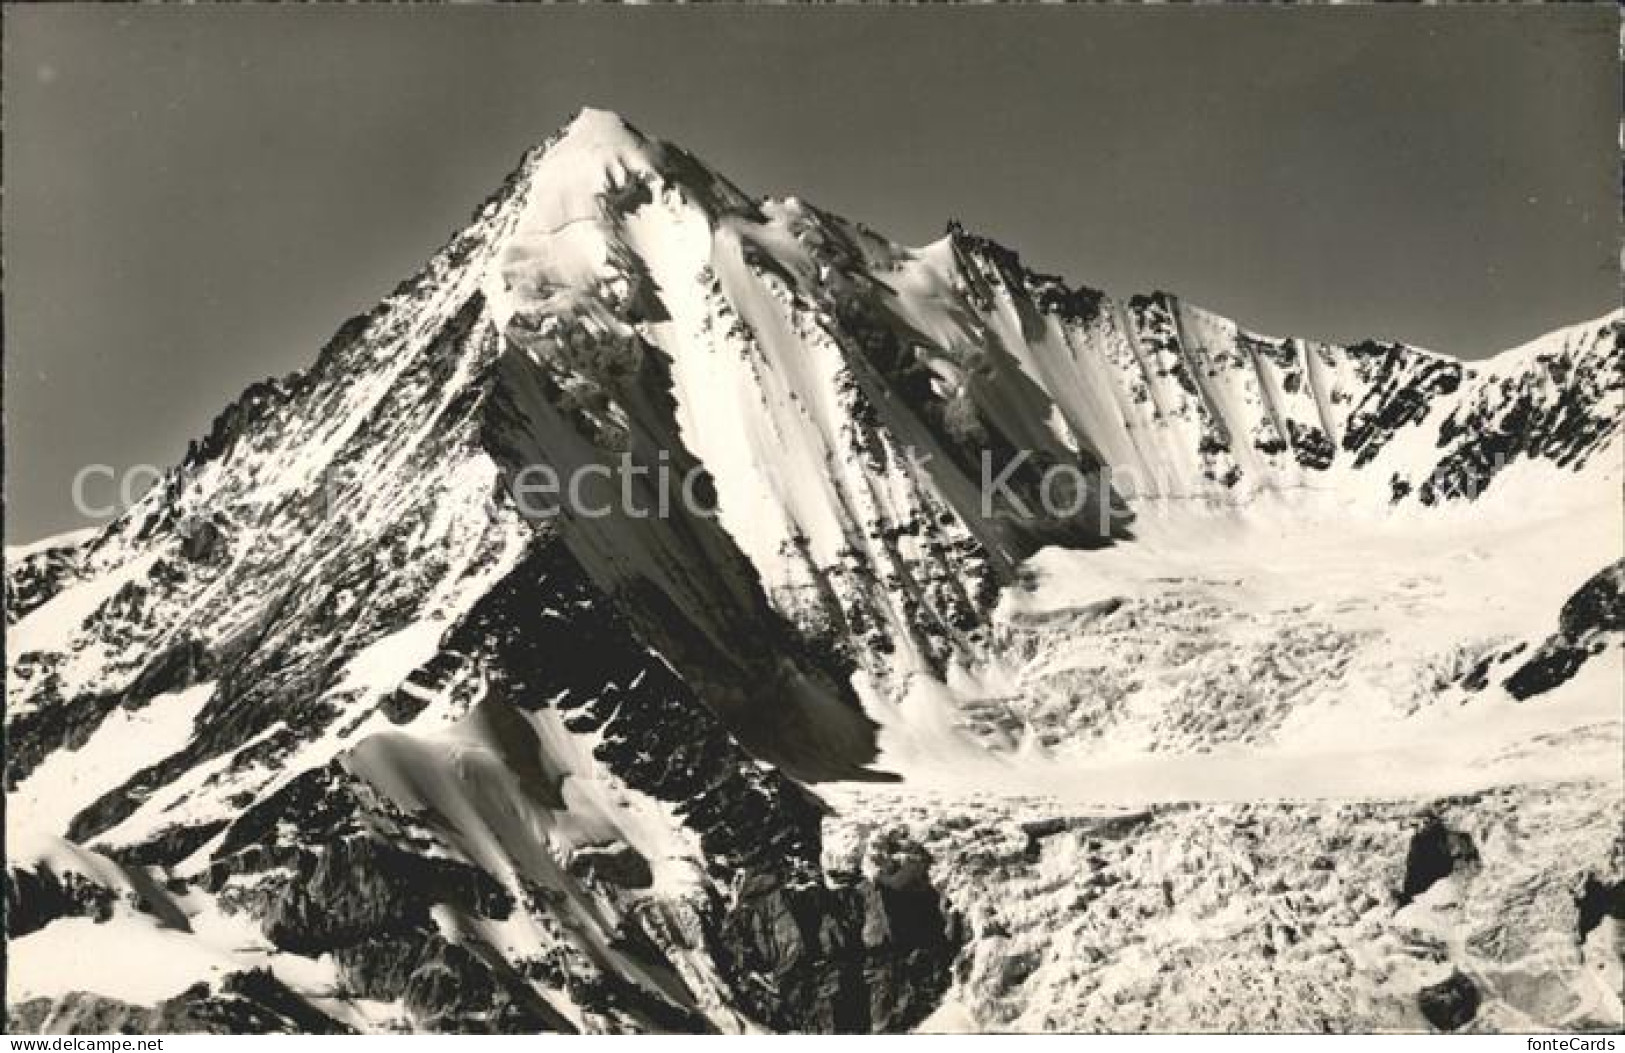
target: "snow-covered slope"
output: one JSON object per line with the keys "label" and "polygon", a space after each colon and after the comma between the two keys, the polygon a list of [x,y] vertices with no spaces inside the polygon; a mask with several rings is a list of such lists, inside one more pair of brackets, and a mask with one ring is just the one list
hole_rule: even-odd
{"label": "snow-covered slope", "polygon": [[[419,274],[338,332],[308,371],[251,386],[152,494],[104,529],[7,551],[8,911],[12,1024],[27,1029],[871,1030],[935,1025],[1138,1026],[1104,1010],[1040,1018],[1019,999],[1023,957],[986,933],[971,898],[1004,894],[962,859],[979,808],[1048,815],[1035,796],[1097,806],[1325,797],[1383,798],[1351,866],[1384,873],[1395,824],[1423,826],[1441,792],[1537,793],[1595,845],[1519,863],[1619,910],[1618,773],[1596,759],[1619,745],[1618,512],[1621,440],[1619,313],[1472,365],[1392,342],[1342,346],[1260,336],[1165,292],[1120,300],[1031,271],[1010,251],[952,225],[941,242],[913,250],[798,200],[751,199],[692,156],[590,109],[533,153]],[[1618,998],[1548,1013],[1474,956],[1456,957],[1493,1027],[1616,1021]],[[1138,1023],[1291,1027],[1309,1018],[1284,985],[1272,1008]],[[166,963],[135,982],[64,964],[138,944]],[[1325,1026],[1423,1026],[1430,1015],[1327,1003]],[[560,515],[523,500],[538,468],[587,483]],[[863,815],[864,863],[831,865],[824,841]],[[907,803],[928,790],[950,802],[943,829],[918,829]],[[1454,743],[1438,770],[1410,779],[1419,741]],[[1073,926],[1059,873],[1036,925]],[[1110,927],[1097,946],[1107,965],[1136,960]],[[1148,843],[1187,836],[1181,819],[1134,829]],[[1230,892],[1243,916],[1263,903],[1244,881]],[[1577,928],[1582,940],[1618,939],[1607,921]]]}

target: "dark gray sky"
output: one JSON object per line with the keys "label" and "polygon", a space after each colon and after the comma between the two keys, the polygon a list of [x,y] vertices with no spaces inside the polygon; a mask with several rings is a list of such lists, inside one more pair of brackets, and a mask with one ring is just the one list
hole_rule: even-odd
{"label": "dark gray sky", "polygon": [[1338,339],[1387,334],[1473,358],[1617,305],[1617,12],[1603,5],[1559,8],[1063,8],[857,9],[8,6],[4,9],[4,177],[6,528],[11,543],[78,525],[68,485],[82,464],[171,463],[245,383],[305,365],[342,319],[370,306],[425,259],[531,146],[585,104],[616,109],[648,133],[687,145],[752,193],[797,194],[912,244],[936,239],[950,216],[1019,250],[1030,264],[1118,292],[1166,287],[1265,331]]}

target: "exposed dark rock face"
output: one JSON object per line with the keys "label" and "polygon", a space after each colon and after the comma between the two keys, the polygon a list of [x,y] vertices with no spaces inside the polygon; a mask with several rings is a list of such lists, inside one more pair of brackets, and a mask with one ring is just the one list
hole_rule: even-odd
{"label": "exposed dark rock face", "polygon": [[206,563],[217,562],[228,555],[230,541],[221,521],[224,517],[218,516],[179,524],[180,548],[183,557],[193,562]]}
{"label": "exposed dark rock face", "polygon": [[747,892],[721,915],[713,940],[719,962],[752,1016],[779,1030],[852,1033],[905,1030],[923,1019],[935,1006],[950,979],[948,970],[961,938],[934,889],[924,882],[912,887],[895,888],[865,883],[831,889],[783,887]]}
{"label": "exposed dark rock face", "polygon": [[6,873],[5,932],[8,938],[14,939],[35,931],[61,917],[89,917],[104,921],[111,916],[116,893],[77,874],[58,875],[42,867],[36,870],[9,867]]}
{"label": "exposed dark rock face", "polygon": [[486,873],[465,864],[410,853],[364,837],[329,843],[319,856],[303,859],[299,874],[270,904],[264,922],[266,936],[277,946],[312,957],[369,937],[399,931],[426,931],[432,927],[429,908],[439,902],[477,916],[500,920],[511,914],[514,904],[507,892]]}
{"label": "exposed dark rock face", "polygon": [[201,983],[154,1006],[139,1006],[91,994],[73,993],[58,1001],[38,999],[13,1005],[8,1008],[7,1030],[11,1033],[43,1032],[73,1034],[276,1034],[280,1033],[343,1034],[351,1030],[329,1018],[264,970],[250,970],[226,975],[215,988]]}
{"label": "exposed dark rock face", "polygon": [[648,862],[631,846],[623,844],[582,846],[572,854],[567,868],[571,874],[584,880],[597,881],[625,889],[638,889],[650,887],[653,879]]}
{"label": "exposed dark rock face", "polygon": [[[209,664],[195,669],[220,681],[185,748],[139,771],[81,813],[74,825],[75,836],[89,839],[118,824],[155,792],[197,767],[228,755],[233,770],[274,764],[339,720],[340,707],[324,695],[354,653],[410,621],[450,557],[430,550],[407,560],[408,548],[435,515],[432,496],[371,533],[328,511],[357,504],[358,465],[373,447],[439,420],[443,423],[399,470],[405,477],[381,485],[441,492],[424,482],[434,464],[461,456],[476,427],[433,401],[459,354],[490,352],[477,297],[430,332],[425,357],[401,374],[401,384],[420,401],[403,396],[389,411],[372,415],[340,446],[328,477],[312,478],[284,498],[252,513],[265,525],[253,548],[227,564],[184,560],[177,541],[155,540],[180,523],[162,523],[143,505],[109,529],[113,540],[152,536],[165,554],[142,581],[131,583],[98,611],[94,624],[134,655],[171,634],[165,619],[186,611],[194,634],[208,639]],[[300,428],[316,426],[345,398],[346,377],[363,370],[389,325],[376,318],[334,338],[311,373],[284,385],[292,400],[275,414],[276,427],[224,441],[222,458],[279,458]],[[34,753],[65,737],[55,726],[67,723],[71,736],[86,737],[106,713],[141,696],[128,690],[71,697],[15,718],[14,740],[27,745],[9,757],[11,779],[35,760]],[[501,532],[493,526],[475,537],[466,571],[473,574],[495,555]],[[230,474],[221,492],[185,497],[207,508],[235,508]],[[296,552],[322,566],[321,574],[288,574],[286,565]],[[199,473],[184,466],[175,476],[177,487]],[[42,695],[55,690],[49,669],[40,678]]]}
{"label": "exposed dark rock face", "polygon": [[[593,587],[571,552],[556,539],[541,538],[526,557],[448,636],[444,649],[482,665],[508,704],[523,710],[556,708],[571,732],[598,737],[594,755],[629,786],[676,806],[685,823],[699,835],[709,871],[730,880],[737,871],[759,869],[809,881],[817,873],[819,809],[808,793],[781,773],[754,762],[659,655],[641,643],[615,604]],[[572,618],[530,619],[525,612],[551,608],[570,610]]]}
{"label": "exposed dark rock face", "polygon": [[1625,922],[1625,879],[1608,881],[1587,873],[1580,894],[1576,899],[1578,939],[1583,943],[1594,929],[1607,917]]}
{"label": "exposed dark rock face", "polygon": [[[594,590],[562,543],[545,537],[448,635],[439,654],[414,675],[424,684],[453,685],[475,668],[492,686],[481,712],[500,740],[512,744],[514,769],[560,809],[557,787],[543,771],[527,775],[525,709],[554,709],[574,733],[595,736],[597,758],[629,786],[671,803],[700,840],[711,883],[686,923],[633,904],[652,881],[651,865],[627,844],[582,845],[565,861],[564,872],[625,906],[611,944],[663,974],[675,976],[672,956],[696,945],[713,958],[741,1013],[792,1030],[902,1029],[922,1019],[946,985],[955,932],[920,866],[890,884],[825,880],[818,865],[820,806],[803,788],[750,758],[661,660],[639,642],[612,602]],[[245,811],[219,835],[206,883],[226,907],[259,917],[268,940],[294,954],[333,954],[344,983],[356,997],[403,1002],[415,1026],[426,1030],[538,1031],[573,1028],[534,992],[539,980],[594,1014],[600,1028],[707,1030],[682,984],[664,993],[606,971],[578,948],[570,900],[558,890],[526,885],[522,896],[469,862],[446,840],[440,816],[405,812],[338,763],[303,773]],[[557,933],[542,957],[513,961],[473,936],[454,944],[439,933],[433,917],[446,913],[500,922],[518,915]],[[170,850],[153,841],[134,856],[162,863],[197,849],[190,837]],[[542,606],[573,610],[570,619],[525,617]],[[763,989],[759,975],[782,980]]]}
{"label": "exposed dark rock face", "polygon": [[1335,457],[1335,448],[1326,433],[1319,428],[1289,420],[1287,424],[1291,446],[1299,463],[1307,468],[1322,470],[1330,467]]}
{"label": "exposed dark rock face", "polygon": [[[1480,384],[1465,403],[1453,409],[1439,424],[1437,444],[1445,454],[1418,494],[1423,504],[1477,496],[1502,469],[1522,458],[1543,458],[1565,468],[1581,468],[1604,448],[1623,423],[1613,407],[1625,385],[1625,372],[1616,367],[1624,330],[1617,321],[1603,324],[1594,343],[1579,354],[1567,347],[1537,355],[1525,370]],[[1612,359],[1615,368],[1595,368]]]}
{"label": "exposed dark rock face", "polygon": [[[800,786],[750,760],[665,665],[639,643],[613,605],[594,593],[563,545],[544,543],[452,634],[448,648],[487,656],[509,699],[525,708],[547,698],[574,731],[599,735],[596,756],[631,786],[676,805],[685,822],[698,834],[718,889],[704,913],[706,940],[746,1013],[777,1028],[820,1031],[901,1030],[924,1018],[947,983],[948,967],[957,948],[955,932],[924,876],[897,888],[825,883],[819,865],[821,807]],[[543,599],[580,612],[572,621],[550,620],[519,632],[518,614]],[[644,875],[631,865],[612,884]],[[602,868],[604,853],[594,853],[589,867]]]}
{"label": "exposed dark rock face", "polygon": [[[848,684],[851,668],[840,651],[819,650],[772,606],[746,556],[715,519],[695,514],[678,503],[667,518],[564,516],[537,525],[551,536],[556,533],[580,567],[578,573],[618,605],[622,617],[667,660],[732,734],[758,755],[803,778],[861,777],[874,755],[873,728]],[[481,437],[494,458],[516,476],[532,465],[550,466],[561,478],[616,462],[623,450],[645,465],[667,456],[681,478],[699,468],[685,452],[676,424],[674,405],[659,357],[628,349],[629,368],[606,366],[559,375],[515,347],[500,363]],[[620,554],[628,549],[666,553],[668,557],[635,573]],[[571,444],[567,457],[555,453],[566,428],[586,430],[591,445]],[[603,419],[571,407],[586,396],[568,386],[590,385]],[[655,424],[625,432],[617,421],[652,411],[662,418]],[[750,704],[765,688],[781,700],[770,709]],[[593,494],[591,502],[613,500],[608,494]]]}
{"label": "exposed dark rock face", "polygon": [[46,548],[29,554],[16,562],[7,561],[5,579],[5,616],[7,626],[44,605],[75,577],[84,546],[76,542]]}
{"label": "exposed dark rock face", "polygon": [[[1007,288],[1026,290],[1033,298],[1036,306],[1073,322],[1086,323],[1100,315],[1104,298],[1103,291],[1082,286],[1071,287],[1059,276],[1038,273],[1026,268],[1017,253],[989,239],[972,234],[957,221],[950,221],[947,230],[956,251],[964,258],[977,260],[990,273],[996,275]],[[991,300],[990,294],[984,290],[980,295],[983,302]]]}
{"label": "exposed dark rock face", "polygon": [[1625,559],[1605,568],[1586,582],[1564,605],[1560,613],[1558,630],[1536,649],[1524,663],[1504,681],[1504,685],[1513,698],[1523,701],[1547,692],[1572,678],[1589,658],[1613,644],[1618,645],[1625,630]]}
{"label": "exposed dark rock face", "polygon": [[1418,994],[1418,1005],[1423,1015],[1431,1025],[1442,1031],[1455,1031],[1471,1022],[1477,1013],[1481,999],[1477,988],[1468,977],[1459,972],[1455,972],[1444,981],[1424,988]]}
{"label": "exposed dark rock face", "polygon": [[[50,750],[65,746],[75,749],[83,745],[109,713],[118,708],[138,710],[161,694],[182,689],[207,678],[213,665],[205,646],[195,639],[184,637],[158,652],[141,667],[129,685],[121,691],[89,693],[50,702],[14,716],[6,753],[6,786],[13,787],[31,772]],[[139,591],[131,595],[131,603],[140,603]],[[51,689],[51,675],[46,672],[46,691]],[[121,590],[115,600],[126,594]]]}
{"label": "exposed dark rock face", "polygon": [[421,1029],[436,1032],[523,1034],[541,1032],[574,1032],[574,1028],[515,974],[488,961],[472,944],[453,944],[434,932],[417,931],[398,938],[375,936],[347,946],[336,954],[345,980],[367,996],[387,1000],[401,999]]}
{"label": "exposed dark rock face", "polygon": [[401,812],[338,765],[305,773],[276,795],[251,809],[227,831],[215,853],[209,882],[226,903],[262,918],[264,932],[272,944],[309,957],[331,952],[345,984],[356,997],[402,1001],[416,1023],[425,1030],[497,1032],[569,1031],[575,1030],[491,952],[472,939],[467,945],[450,943],[439,934],[431,912],[449,909],[469,918],[504,920],[516,910],[515,898],[489,873],[462,861],[419,820]]}
{"label": "exposed dark rock face", "polygon": [[1401,905],[1407,904],[1425,892],[1440,880],[1458,874],[1469,874],[1479,863],[1478,851],[1471,837],[1467,833],[1449,828],[1437,818],[1430,818],[1412,837],[1407,853],[1403,883],[1398,895]]}
{"label": "exposed dark rock face", "polygon": [[1359,468],[1374,461],[1399,430],[1422,421],[1436,398],[1452,394],[1461,386],[1465,370],[1459,363],[1437,358],[1400,344],[1368,342],[1347,349],[1367,385],[1364,397],[1350,412],[1342,448],[1355,454],[1354,464]]}
{"label": "exposed dark rock face", "polygon": [[871,866],[863,873],[832,873],[825,887],[747,885],[721,919],[714,935],[719,961],[757,1017],[786,1030],[852,1033],[907,1030],[931,1011],[950,981],[948,966],[961,948],[965,933],[930,880],[930,857],[922,847],[898,831],[872,845]]}
{"label": "exposed dark rock face", "polygon": [[1197,425],[1197,454],[1205,480],[1223,487],[1234,487],[1245,477],[1238,460],[1237,441],[1215,401],[1211,382],[1219,371],[1207,357],[1207,349],[1194,346],[1187,335],[1179,297],[1160,291],[1148,296],[1137,295],[1129,299],[1127,314],[1133,337],[1146,355],[1149,371],[1158,378],[1172,381],[1184,398],[1179,412]]}

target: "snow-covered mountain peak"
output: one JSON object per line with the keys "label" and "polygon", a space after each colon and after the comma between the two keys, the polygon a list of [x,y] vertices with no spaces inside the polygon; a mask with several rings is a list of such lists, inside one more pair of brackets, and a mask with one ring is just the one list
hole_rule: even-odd
{"label": "snow-covered mountain peak", "polygon": [[[616,197],[633,194],[635,185],[658,182],[682,189],[696,204],[719,205],[732,209],[750,210],[753,204],[719,173],[679,146],[645,134],[616,112],[587,107],[536,148],[528,152],[521,163],[521,176],[530,186],[533,207],[546,208],[548,199],[582,205],[596,196],[608,195],[610,207],[634,208],[639,202]],[[571,211],[562,205],[555,206],[559,212]]]}
{"label": "snow-covered mountain peak", "polygon": [[717,173],[679,147],[646,136],[616,113],[587,107],[541,146],[527,154],[510,180],[512,215],[497,239],[496,265],[485,287],[490,306],[504,325],[516,314],[565,309],[555,294],[564,292],[563,302],[579,303],[579,293],[629,296],[628,282],[640,264],[624,245],[624,222],[649,205],[662,205],[676,222],[708,224],[724,214],[754,212],[753,203]]}
{"label": "snow-covered mountain peak", "polygon": [[648,143],[648,138],[617,112],[599,107],[585,106],[551,139],[555,140],[549,149],[565,149],[567,145],[582,149],[612,149],[616,150],[635,149]]}
{"label": "snow-covered mountain peak", "polygon": [[607,186],[625,182],[629,173],[654,171],[662,146],[652,141],[618,114],[607,110],[585,108],[525,156],[521,167],[528,170],[527,177],[540,193],[562,197],[587,197],[602,192]]}
{"label": "snow-covered mountain peak", "polygon": [[1625,327],[1625,308],[1618,308],[1591,320],[1570,324],[1540,335],[1492,356],[1476,366],[1482,371],[1502,374],[1514,372],[1527,367],[1542,357],[1557,358],[1568,356],[1597,356],[1602,358],[1617,357],[1620,349],[1610,338]]}
{"label": "snow-covered mountain peak", "polygon": [[[1621,407],[1617,314],[1474,368],[1400,344],[1265,337],[1165,292],[1121,299],[1028,268],[1014,251],[961,229],[917,251],[795,198],[752,200],[695,157],[590,109],[526,157],[466,228],[377,308],[344,324],[308,370],[245,390],[154,492],[105,528],[7,552],[7,823],[40,849],[11,863],[12,986],[26,1027],[119,1021],[191,1025],[237,1011],[359,1029],[891,1029],[917,1025],[951,984],[973,984],[992,1027],[1087,999],[1020,994],[1047,951],[1018,925],[1073,910],[1092,948],[1176,907],[1125,849],[1139,834],[1176,841],[1195,825],[1061,816],[973,831],[913,792],[926,785],[975,794],[994,814],[1062,786],[1103,799],[1190,789],[1189,769],[1278,798],[1305,796],[1294,772],[1419,770],[1417,742],[1450,741],[1469,783],[1564,750],[1570,779],[1610,749],[1604,647],[1617,636],[1618,573],[1597,573],[1618,477]],[[894,806],[918,819],[821,852],[825,806],[802,784],[905,782]],[[1337,939],[1365,929],[1411,806],[1338,817],[1335,843],[1368,845]],[[65,939],[135,941],[176,968],[146,982],[52,973]],[[1312,1012],[1286,992],[1267,1018],[1189,1017],[1228,1029],[1355,1019],[1408,1028],[1416,1011],[1339,996]],[[949,896],[1035,868],[1011,915],[949,912]],[[1177,866],[1180,915],[1161,936],[1181,956],[1206,912],[1197,861]],[[1070,876],[1105,868],[1137,898],[1095,919]],[[1310,764],[1280,749],[1342,748],[1371,726],[1386,734],[1381,755]],[[1484,561],[1503,549],[1544,571],[1510,598]],[[1329,969],[1370,957],[1291,937],[1278,952]],[[1555,1016],[1515,975],[1489,996],[1546,1021]],[[1225,947],[1227,963],[1280,980],[1260,946]],[[1082,957],[1031,989],[1057,992],[1096,974]],[[1533,515],[1565,516],[1564,542],[1540,554]],[[948,883],[908,827],[958,861]],[[1539,873],[1553,897],[1580,873]],[[1283,853],[1281,881],[1313,880]],[[1517,866],[1490,881],[1528,888]]]}

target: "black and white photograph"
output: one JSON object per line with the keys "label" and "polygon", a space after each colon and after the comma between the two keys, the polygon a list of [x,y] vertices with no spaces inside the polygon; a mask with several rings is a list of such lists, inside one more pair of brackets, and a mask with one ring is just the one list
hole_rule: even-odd
{"label": "black and white photograph", "polygon": [[[1504,1049],[1613,1050],[1625,1018],[1625,312],[1621,308],[1621,11],[1614,5],[497,5],[6,3],[3,18],[5,1048],[183,1052],[200,1036],[792,1035],[1162,1035],[1187,1046],[1238,1035],[1497,1036]],[[126,1036],[107,1046],[26,1037]]]}

